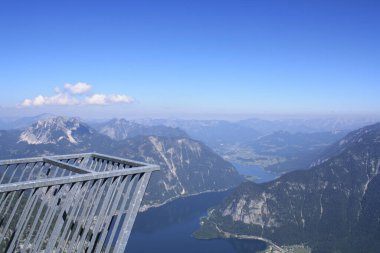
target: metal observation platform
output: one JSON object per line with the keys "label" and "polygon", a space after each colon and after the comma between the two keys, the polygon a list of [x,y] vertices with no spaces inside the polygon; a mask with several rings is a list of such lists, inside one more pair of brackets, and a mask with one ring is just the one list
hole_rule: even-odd
{"label": "metal observation platform", "polygon": [[88,252],[124,252],[134,222],[150,177],[153,171],[159,170],[158,166],[95,153],[43,157],[0,161],[0,252]]}

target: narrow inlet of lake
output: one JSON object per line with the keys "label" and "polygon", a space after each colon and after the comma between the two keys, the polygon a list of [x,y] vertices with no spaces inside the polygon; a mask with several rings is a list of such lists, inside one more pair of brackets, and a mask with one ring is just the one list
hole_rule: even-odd
{"label": "narrow inlet of lake", "polygon": [[220,203],[229,192],[220,192],[218,193],[206,193],[176,200],[161,207],[149,209],[148,211],[138,214],[134,227],[125,252],[132,253],[155,253],[159,252],[172,253],[207,253],[211,252],[228,253],[258,252],[266,248],[265,242],[254,240],[224,239],[202,240],[198,240],[192,237],[192,233],[199,228],[200,217],[206,215],[207,209]]}

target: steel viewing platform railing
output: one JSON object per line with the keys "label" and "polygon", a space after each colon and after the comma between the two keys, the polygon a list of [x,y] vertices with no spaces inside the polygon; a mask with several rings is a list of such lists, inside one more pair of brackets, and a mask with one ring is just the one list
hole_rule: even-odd
{"label": "steel viewing platform railing", "polygon": [[8,160],[0,161],[0,252],[112,252],[124,252],[134,222],[150,177],[153,171],[159,170],[158,166],[95,153],[73,155],[51,156],[36,158]]}

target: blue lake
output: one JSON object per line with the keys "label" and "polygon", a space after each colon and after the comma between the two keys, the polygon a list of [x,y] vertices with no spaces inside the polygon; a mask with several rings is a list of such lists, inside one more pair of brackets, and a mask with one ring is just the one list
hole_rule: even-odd
{"label": "blue lake", "polygon": [[265,170],[261,167],[257,165],[249,165],[233,162],[233,166],[237,169],[240,174],[247,176],[252,176],[256,179],[254,181],[258,183],[262,183],[274,180],[279,175]]}
{"label": "blue lake", "polygon": [[193,232],[199,228],[200,217],[206,215],[207,209],[220,203],[228,192],[220,192],[218,193],[207,193],[176,200],[161,207],[151,209],[138,215],[131,234],[126,250],[129,253],[154,253],[158,252],[173,253],[207,253],[211,252],[226,253],[230,253],[257,252],[266,248],[266,244],[260,241],[252,240],[225,239],[203,240],[197,240],[191,236]]}

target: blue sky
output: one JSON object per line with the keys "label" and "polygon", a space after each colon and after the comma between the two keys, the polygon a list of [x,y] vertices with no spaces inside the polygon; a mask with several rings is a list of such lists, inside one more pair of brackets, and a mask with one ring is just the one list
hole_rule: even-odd
{"label": "blue sky", "polygon": [[[378,114],[380,106],[380,1],[374,0],[174,0],[82,1],[9,1],[0,2],[0,81],[2,92],[0,105],[2,114],[32,114],[44,112],[56,112],[64,114],[119,116],[138,115],[167,116],[222,114],[234,115],[269,114]],[[21,107],[26,98],[32,100],[41,94],[46,101],[58,94],[64,94],[77,101],[68,105],[57,105],[52,102]],[[91,85],[90,91],[82,94],[72,94],[64,88],[65,84],[75,85],[80,82]],[[104,96],[108,102],[93,104],[85,102],[95,94]],[[131,98],[117,102],[111,99],[110,95],[119,95]]]}

